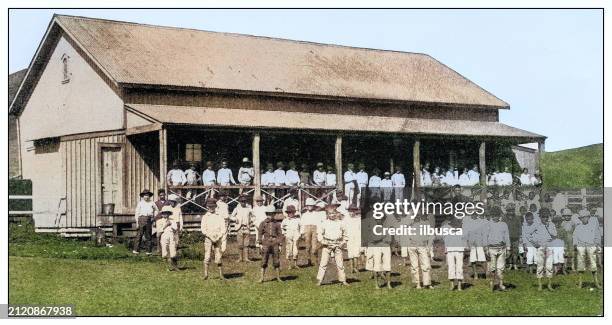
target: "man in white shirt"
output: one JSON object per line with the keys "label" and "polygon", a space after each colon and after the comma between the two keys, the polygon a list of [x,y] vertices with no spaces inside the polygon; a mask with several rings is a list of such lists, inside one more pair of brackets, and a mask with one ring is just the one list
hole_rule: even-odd
{"label": "man in white shirt", "polygon": [[225,215],[216,210],[217,204],[214,199],[209,198],[206,203],[207,211],[202,218],[201,225],[201,231],[204,236],[204,280],[208,279],[209,264],[214,253],[214,263],[217,264],[220,279],[224,279],[222,268],[222,255],[225,250],[228,225]]}
{"label": "man in white shirt", "polygon": [[330,186],[328,187],[335,186],[336,186],[337,182],[334,166],[328,165],[327,168],[325,183],[325,186]]}
{"label": "man in white shirt", "polygon": [[[548,282],[547,286],[548,290],[553,291],[551,280],[553,273],[553,253],[551,247],[552,235],[544,224],[534,222],[534,218],[532,212],[525,215],[526,223],[523,229],[524,242],[536,249],[535,255],[536,265],[536,273],[538,281],[538,290],[542,291],[542,284],[541,280],[544,275],[547,277]],[[545,208],[540,211],[540,215],[548,213],[546,208]]]}
{"label": "man in white shirt", "polygon": [[321,222],[321,223],[317,233],[317,238],[322,247],[321,255],[321,259],[317,276],[317,285],[321,286],[327,270],[328,263],[330,258],[334,258],[337,271],[338,280],[344,285],[348,286],[344,269],[343,258],[343,248],[347,241],[347,234],[344,223],[342,222],[340,213],[336,209],[337,205],[331,204],[326,207],[327,218]]}
{"label": "man in white shirt", "polygon": [[206,186],[210,186],[215,185],[216,181],[216,175],[214,169],[213,170],[214,165],[212,161],[207,161],[206,163],[207,167],[202,173],[202,184]]}
{"label": "man in white shirt", "polygon": [[286,180],[285,185],[295,187],[293,186],[297,186],[300,182],[300,177],[298,172],[296,168],[296,165],[294,161],[290,161],[288,164],[289,168],[286,172],[285,176]]}
{"label": "man in white shirt", "polygon": [[136,206],[134,218],[136,223],[137,233],[134,244],[133,251],[134,254],[139,254],[139,249],[143,237],[147,248],[147,255],[151,254],[153,245],[152,236],[152,225],[153,219],[159,212],[154,202],[152,201],[153,193],[147,189],[145,189],[140,194],[140,200]]}
{"label": "man in white shirt", "polygon": [[347,166],[347,170],[344,174],[343,181],[344,179],[344,192],[348,197],[349,202],[354,202],[355,195],[357,190],[356,188],[357,186],[357,182],[356,175],[353,169],[354,169],[354,165],[350,162]]}
{"label": "man in white shirt", "polygon": [[503,172],[499,174],[498,175],[498,181],[497,185],[502,186],[507,186],[512,185],[513,179],[512,175],[509,171],[509,167],[505,167]]}
{"label": "man in white shirt", "polygon": [[395,173],[392,175],[391,179],[394,192],[394,197],[395,201],[402,200],[404,199],[404,189],[406,185],[406,182],[401,166],[397,166],[396,169]]}
{"label": "man in white shirt", "polygon": [[478,166],[476,165],[474,165],[472,169],[469,171],[468,172],[468,176],[470,180],[470,186],[474,186],[480,183],[480,174],[478,170]]}
{"label": "man in white shirt", "polygon": [[458,179],[458,185],[463,186],[469,186],[471,185],[471,181],[470,181],[467,168],[464,168]]}
{"label": "man in white shirt", "polygon": [[277,162],[277,168],[274,172],[274,185],[277,186],[281,186],[286,185],[287,180],[286,175],[286,173],[284,169],[284,164],[282,161],[278,161],[280,162]]}
{"label": "man in white shirt", "polygon": [[235,185],[236,185],[236,181],[234,180],[232,171],[228,167],[228,163],[225,159],[222,162],[222,167],[217,172],[217,183],[222,186]]}
{"label": "man in white shirt", "polygon": [[600,244],[599,228],[589,223],[590,213],[586,210],[581,210],[579,213],[581,223],[575,227],[573,235],[573,243],[577,253],[577,260],[576,264],[579,277],[578,287],[582,289],[582,276],[586,269],[585,262],[588,258],[589,265],[589,269],[592,273],[592,274],[596,288],[601,288],[597,274],[596,252]]}
{"label": "man in white shirt", "polygon": [[298,190],[294,188],[289,190],[289,194],[287,198],[283,201],[282,212],[283,212],[283,216],[287,217],[287,215],[286,211],[288,207],[292,205],[296,208],[296,215],[299,217],[300,213],[299,209],[301,205],[298,199]]}
{"label": "man in white shirt", "polygon": [[375,201],[378,201],[380,198],[380,189],[382,180],[380,177],[380,171],[378,168],[374,168],[373,173],[368,182],[368,189],[370,194],[370,198]]}
{"label": "man in white shirt", "polygon": [[523,171],[519,178],[521,185],[533,185],[531,176],[529,173],[527,168],[523,168]]}
{"label": "man in white shirt", "polygon": [[317,228],[321,221],[321,216],[319,212],[315,210],[315,200],[312,198],[307,198],[305,202],[305,211],[303,211],[301,218],[301,231],[304,236],[303,237],[305,241],[307,254],[308,254],[308,265],[312,265],[312,261],[314,258],[315,262],[318,248],[317,239]]}
{"label": "man in white shirt", "polygon": [[318,162],[316,166],[317,169],[313,172],[313,181],[315,185],[320,186],[325,186],[326,174],[325,170],[324,169],[324,165],[322,162]]}
{"label": "man in white shirt", "polygon": [[174,163],[172,168],[167,174],[167,184],[170,186],[181,186],[186,184],[187,180],[184,171],[180,169],[178,163]]}
{"label": "man in white shirt", "polygon": [[358,206],[360,206],[361,198],[362,198],[362,194],[365,193],[366,189],[367,188],[369,179],[368,178],[368,174],[365,170],[365,164],[361,163],[359,165],[359,170],[356,174],[356,178],[359,191],[358,190],[357,198]]}
{"label": "man in white shirt", "polygon": [[240,184],[246,186],[251,185],[254,175],[254,170],[247,156],[242,159],[242,165],[238,172],[238,180]]}
{"label": "man in white shirt", "polygon": [[274,176],[273,165],[270,163],[267,163],[265,172],[262,174],[261,179],[261,185],[264,186],[270,186],[274,185]]}
{"label": "man in white shirt", "polygon": [[450,167],[446,172],[444,176],[444,183],[448,186],[453,186],[457,184],[458,182],[458,177],[456,177],[455,173],[455,169],[452,167]]}
{"label": "man in white shirt", "polygon": [[254,217],[252,208],[247,202],[247,197],[244,195],[240,195],[239,200],[239,204],[232,212],[230,218],[235,224],[239,249],[239,257],[237,262],[250,262],[248,249],[250,241],[250,231]]}
{"label": "man in white shirt", "polygon": [[490,210],[491,221],[487,225],[488,228],[485,233],[486,237],[486,241],[489,258],[489,272],[491,276],[490,285],[491,292],[494,290],[495,281],[495,277],[497,277],[499,284],[499,288],[501,291],[505,291],[505,287],[503,283],[503,273],[505,269],[506,254],[510,251],[511,245],[509,234],[509,230],[507,224],[501,220],[502,212],[500,208],[494,205]]}
{"label": "man in white shirt", "polygon": [[200,176],[196,170],[196,166],[195,164],[191,164],[189,170],[188,168],[185,172],[186,185],[198,185],[200,180]]}
{"label": "man in white shirt", "polygon": [[423,187],[427,187],[432,186],[432,180],[431,175],[429,171],[429,163],[426,163],[423,167],[421,171],[421,186]]}
{"label": "man in white shirt", "polygon": [[392,198],[393,190],[393,183],[391,179],[391,174],[388,170],[384,173],[384,177],[381,181],[380,185],[382,197],[383,202],[390,202]]}

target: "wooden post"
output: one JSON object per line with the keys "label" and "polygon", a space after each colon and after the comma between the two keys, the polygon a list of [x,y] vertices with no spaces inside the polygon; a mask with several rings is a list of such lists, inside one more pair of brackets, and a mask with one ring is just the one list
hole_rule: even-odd
{"label": "wooden post", "polygon": [[480,144],[479,151],[479,159],[480,179],[480,185],[482,186],[486,186],[487,177],[486,168],[486,144],[483,140]]}
{"label": "wooden post", "polygon": [[260,135],[258,132],[253,135],[252,146],[252,154],[254,174],[255,196],[261,196],[261,180],[260,149]]}
{"label": "wooden post", "polygon": [[343,189],[343,182],[342,161],[342,135],[337,135],[335,143],[335,158],[337,185],[337,190],[339,190]]}
{"label": "wooden post", "polygon": [[167,184],[166,180],[167,172],[167,130],[162,127],[159,131],[159,150],[160,182],[160,189],[163,189],[167,191]]}
{"label": "wooden post", "polygon": [[536,154],[537,154],[535,162],[535,173],[539,173],[543,180],[543,177],[541,167],[541,163],[543,155],[545,151],[545,142],[543,141],[539,141],[538,144],[538,149]]}
{"label": "wooden post", "polygon": [[389,160],[389,171],[392,175],[394,172],[395,167],[394,164],[394,160],[395,159],[391,158]]}
{"label": "wooden post", "polygon": [[416,138],[413,145],[413,162],[414,176],[414,180],[415,188],[418,189],[421,187],[421,176],[420,155],[420,141]]}

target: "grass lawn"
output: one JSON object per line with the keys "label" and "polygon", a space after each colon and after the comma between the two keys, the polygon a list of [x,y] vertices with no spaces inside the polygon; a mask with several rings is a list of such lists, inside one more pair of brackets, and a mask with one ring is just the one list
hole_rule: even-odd
{"label": "grass lawn", "polygon": [[229,279],[224,282],[216,279],[216,268],[212,269],[213,278],[206,281],[201,279],[202,266],[200,260],[186,259],[180,262],[187,268],[179,272],[168,272],[158,257],[131,257],[125,246],[95,247],[86,242],[62,240],[60,244],[18,242],[9,244],[9,303],[14,304],[75,304],[78,315],[435,315],[548,315],[552,316],[573,315],[593,316],[602,314],[603,294],[601,290],[577,289],[575,275],[554,277],[554,284],[558,286],[555,292],[537,292],[535,277],[520,271],[507,271],[506,282],[513,286],[508,292],[489,292],[486,280],[480,280],[462,292],[449,292],[447,287],[445,263],[435,262],[434,279],[441,283],[433,290],[417,290],[410,287],[409,270],[394,259],[394,290],[376,289],[366,272],[348,276],[354,280],[350,288],[334,284],[315,287],[315,268],[311,267],[294,270],[283,269],[281,276],[287,280],[282,283],[273,282],[257,283],[259,263],[253,262],[246,265],[232,262],[236,257],[233,247],[229,250],[224,262]]}

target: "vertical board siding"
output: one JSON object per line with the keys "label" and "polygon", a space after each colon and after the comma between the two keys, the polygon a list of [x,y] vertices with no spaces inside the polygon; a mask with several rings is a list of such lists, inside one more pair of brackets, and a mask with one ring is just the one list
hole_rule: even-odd
{"label": "vertical board siding", "polygon": [[147,188],[155,193],[159,187],[159,166],[157,162],[159,159],[157,149],[158,144],[149,142],[145,135],[127,138],[123,135],[111,135],[83,139],[67,140],[61,141],[62,159],[65,173],[66,209],[66,216],[60,227],[79,228],[89,228],[97,226],[97,215],[102,211],[100,163],[99,143],[117,143],[124,144],[122,156],[120,156],[123,161],[120,165],[128,170],[118,172],[122,175],[123,183],[122,195],[123,207],[116,207],[116,213],[131,213],[139,200],[139,192]]}

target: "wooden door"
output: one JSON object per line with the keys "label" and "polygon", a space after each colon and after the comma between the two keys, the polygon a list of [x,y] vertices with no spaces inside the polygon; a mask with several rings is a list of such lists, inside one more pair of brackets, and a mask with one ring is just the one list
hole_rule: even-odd
{"label": "wooden door", "polygon": [[102,146],[101,151],[101,182],[102,204],[113,203],[115,204],[115,212],[121,207],[122,193],[122,154],[120,146]]}

